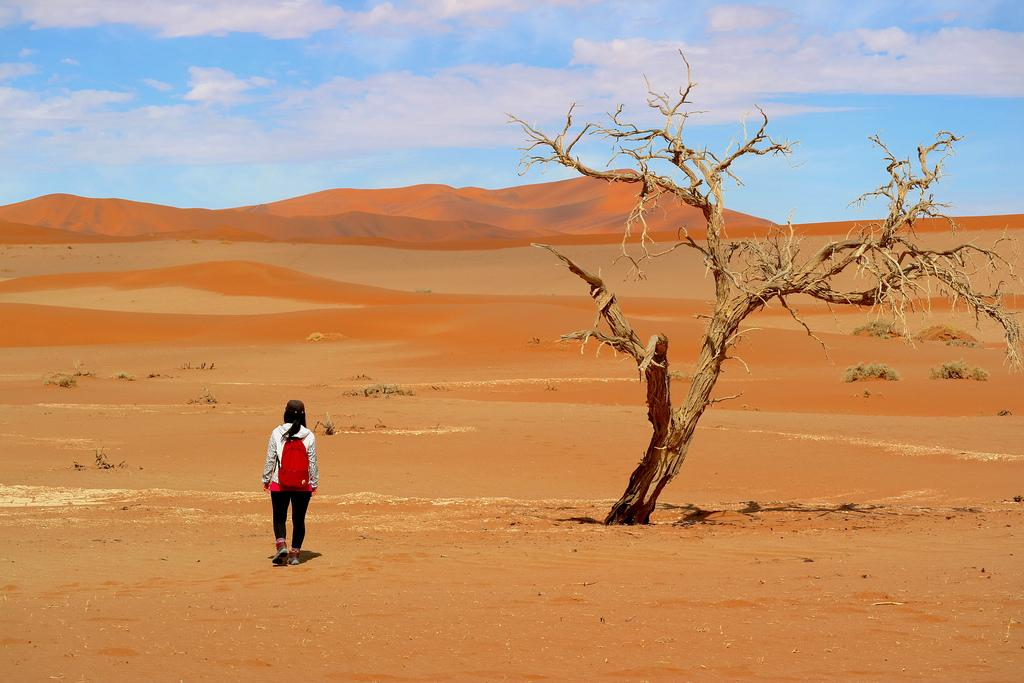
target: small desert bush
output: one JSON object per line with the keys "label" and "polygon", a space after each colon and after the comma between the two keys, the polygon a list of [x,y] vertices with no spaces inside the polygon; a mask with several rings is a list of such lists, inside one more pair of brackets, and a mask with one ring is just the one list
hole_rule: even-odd
{"label": "small desert bush", "polygon": [[983,368],[974,366],[970,366],[963,360],[946,362],[942,365],[931,369],[930,376],[933,379],[970,379],[980,381],[986,381],[989,377],[989,373]]}
{"label": "small desert bush", "polygon": [[337,426],[327,412],[323,421],[318,421],[314,427],[314,432],[318,426],[323,426],[325,435],[333,435],[337,433]]}
{"label": "small desert bush", "polygon": [[415,394],[412,390],[405,389],[396,384],[375,384],[366,387],[345,392],[345,395],[356,396],[375,397],[384,396],[386,397],[394,395],[410,396]]}
{"label": "small desert bush", "polygon": [[943,324],[941,325],[933,325],[922,330],[917,334],[917,338],[922,341],[940,341],[950,345],[957,345],[970,346],[977,345],[977,339],[967,332],[948,325]]}
{"label": "small desert bush", "polygon": [[843,378],[845,382],[852,382],[878,379],[882,380],[895,381],[900,379],[899,374],[887,365],[883,363],[860,363],[850,367],[845,372]]}
{"label": "small desert bush", "polygon": [[122,371],[115,374],[113,378],[117,379],[129,381],[133,381],[136,379],[135,376],[128,373]]}
{"label": "small desert bush", "polygon": [[344,335],[337,333],[333,333],[313,332],[306,337],[306,341],[311,342],[336,341],[344,338]]}
{"label": "small desert bush", "polygon": [[63,388],[72,388],[77,386],[77,381],[75,376],[64,373],[55,373],[44,378],[44,385],[56,385]]}
{"label": "small desert bush", "polygon": [[868,336],[880,338],[891,338],[898,335],[893,323],[889,321],[875,320],[854,329],[852,334],[858,336]]}
{"label": "small desert bush", "polygon": [[95,376],[95,372],[89,370],[85,368],[84,364],[80,361],[76,360],[74,364],[75,366],[74,377],[91,377]]}
{"label": "small desert bush", "polygon": [[[95,469],[104,470],[109,470],[117,468],[123,469],[127,468],[126,462],[122,461],[116,465],[109,461],[103,448],[95,449],[94,466]],[[73,469],[80,471],[88,468],[87,466],[80,463],[75,459],[73,462]]]}
{"label": "small desert bush", "polygon": [[188,401],[189,404],[207,404],[212,405],[218,403],[218,399],[213,395],[207,387],[203,387],[202,391],[198,397]]}

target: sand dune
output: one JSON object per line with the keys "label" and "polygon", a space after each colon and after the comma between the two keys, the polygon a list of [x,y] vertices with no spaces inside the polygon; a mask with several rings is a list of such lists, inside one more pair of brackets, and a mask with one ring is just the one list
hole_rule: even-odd
{"label": "sand dune", "polygon": [[[112,236],[122,238],[195,238],[241,240],[329,241],[341,238],[373,238],[404,242],[431,242],[442,240],[511,239],[514,233],[495,226],[461,219],[433,220],[410,217],[385,217],[357,211],[340,212],[336,215],[292,218],[237,210],[184,209],[119,199],[96,199],[59,194],[45,196],[0,208],[0,218],[27,224],[82,234]],[[9,231],[0,226],[0,238]],[[22,240],[20,232],[10,230]]]}
{"label": "sand dune", "polygon": [[88,234],[57,228],[53,228],[14,222],[4,220],[0,220],[0,243],[7,244],[74,244],[110,241],[102,235]]}
{"label": "sand dune", "polygon": [[[566,180],[494,190],[475,188],[454,188],[443,185],[421,185],[405,188],[374,190],[337,189],[247,208],[254,212],[285,216],[320,216],[355,210],[394,216],[409,216],[434,220],[451,220],[457,217],[500,226],[505,229],[533,234],[582,234],[621,233],[625,217],[629,215],[637,190],[629,184],[611,184],[588,177]],[[698,209],[666,201],[647,217],[652,231],[674,230],[682,226],[700,232],[705,223]],[[768,221],[730,210],[726,218],[736,226],[765,225]]]}
{"label": "sand dune", "polygon": [[[269,239],[312,241],[347,239],[376,239],[415,243],[491,240],[505,242],[549,236],[585,234],[620,234],[633,197],[630,187],[586,179],[581,179],[498,190],[431,185],[383,190],[336,189],[277,203],[223,210],[179,208],[119,199],[103,199],[54,194],[0,207],[0,219],[73,232],[131,238],[161,236],[218,239]],[[650,215],[651,230],[663,231],[685,226],[700,232],[705,222],[697,209],[667,204]],[[727,215],[737,228],[766,225],[764,220],[730,211]]]}
{"label": "sand dune", "polygon": [[198,289],[226,295],[257,297],[272,297],[320,303],[375,303],[409,301],[410,295],[365,285],[343,283],[327,278],[304,274],[294,270],[267,264],[238,261],[208,262],[154,269],[108,272],[81,272],[16,278],[0,282],[0,294],[94,287],[103,287],[125,290],[171,287]]}
{"label": "sand dune", "polygon": [[[635,188],[625,184],[611,184],[589,178],[581,178],[495,190],[429,185],[377,190],[333,189],[271,203],[225,210],[180,208],[112,198],[102,199],[55,193],[0,208],[0,243],[55,243],[64,230],[68,235],[66,242],[96,241],[105,237],[123,240],[190,239],[253,241],[337,242],[384,245],[415,245],[434,248],[503,248],[541,241],[557,244],[601,244],[620,240],[635,197]],[[697,209],[666,199],[647,214],[648,230],[662,241],[672,241],[681,227],[698,239],[704,237],[705,221]],[[739,238],[766,234],[773,226],[768,220],[726,210],[728,237]],[[988,230],[1024,227],[1024,215],[968,216],[956,220],[963,230]],[[813,223],[794,226],[800,235],[845,235],[871,220]],[[938,218],[919,222],[918,231],[933,232],[948,230],[948,223]]]}

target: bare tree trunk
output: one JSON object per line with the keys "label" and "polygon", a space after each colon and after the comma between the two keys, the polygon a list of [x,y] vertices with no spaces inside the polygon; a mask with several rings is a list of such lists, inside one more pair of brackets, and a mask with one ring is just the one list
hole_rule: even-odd
{"label": "bare tree trunk", "polygon": [[663,335],[658,335],[653,360],[645,371],[647,391],[648,418],[652,424],[653,432],[649,445],[640,463],[631,476],[626,491],[605,518],[605,524],[624,524],[647,523],[655,501],[645,495],[659,475],[666,460],[668,442],[672,429],[672,410],[670,392],[670,380],[667,355],[668,339]]}
{"label": "bare tree trunk", "polygon": [[654,369],[654,362],[646,371],[648,414],[654,430],[650,443],[641,461],[632,474],[625,491],[606,516],[604,524],[648,524],[663,489],[677,474],[685,458],[697,425],[706,408],[712,403],[711,393],[718,379],[727,350],[733,341],[741,321],[750,311],[750,304],[745,301],[736,306],[718,310],[710,322],[693,379],[684,404],[672,412],[669,392],[667,351],[668,339],[660,335],[658,347],[666,352],[654,358],[664,367]]}

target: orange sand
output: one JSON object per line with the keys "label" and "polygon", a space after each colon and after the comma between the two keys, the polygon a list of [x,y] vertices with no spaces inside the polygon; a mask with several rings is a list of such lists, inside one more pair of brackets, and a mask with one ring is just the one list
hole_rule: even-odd
{"label": "orange sand", "polygon": [[[7,239],[0,276],[0,433],[6,438],[0,492],[1,665],[13,680],[277,680],[289,676],[345,681],[605,680],[610,681],[862,680],[1017,681],[1024,657],[1024,564],[1020,562],[1024,481],[1024,399],[1020,375],[1008,372],[992,326],[975,327],[935,301],[933,317],[913,316],[910,330],[951,321],[982,341],[978,348],[853,336],[869,313],[799,305],[829,348],[828,356],[784,312],[773,307],[749,321],[757,329],[736,349],[751,369],[730,362],[715,395],[743,394],[708,410],[679,477],[667,490],[649,528],[606,528],[596,523],[622,489],[649,435],[634,365],[606,350],[556,342],[561,333],[588,327],[595,316],[584,286],[547,253],[529,248],[396,249],[382,246],[241,241],[118,241],[49,243],[51,232],[30,245]],[[628,280],[615,246],[580,238],[565,250],[606,275],[641,335],[668,333],[676,398],[684,394],[710,289],[697,260],[685,252],[651,264],[646,282]],[[267,436],[288,398],[305,399],[311,423],[331,417],[339,433],[319,436],[322,483],[311,507],[302,566],[272,569],[269,507],[258,481]],[[423,191],[423,210],[487,199],[496,214],[522,197],[436,188]],[[843,383],[843,369],[859,361],[888,363],[903,375],[899,382]],[[930,367],[961,358],[992,373],[988,382],[930,380]],[[367,399],[357,390],[377,382],[400,384],[414,395]],[[334,207],[329,196],[264,209],[300,212]],[[555,210],[558,196],[524,188],[539,211]],[[76,371],[75,388],[43,384],[51,373]],[[190,403],[206,389],[219,400],[213,405]],[[115,468],[94,467],[98,450]],[[979,242],[998,234],[986,223]]]}

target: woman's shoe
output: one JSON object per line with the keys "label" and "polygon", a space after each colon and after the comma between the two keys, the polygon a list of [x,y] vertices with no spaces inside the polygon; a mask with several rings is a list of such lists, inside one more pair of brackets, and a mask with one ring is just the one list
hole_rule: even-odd
{"label": "woman's shoe", "polygon": [[272,559],[272,563],[278,566],[282,566],[286,564],[289,554],[286,546],[282,545],[277,547],[274,555]]}
{"label": "woman's shoe", "polygon": [[300,556],[300,550],[292,548],[287,554],[287,565],[299,565],[300,563],[299,554]]}

